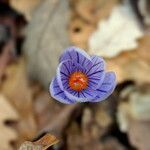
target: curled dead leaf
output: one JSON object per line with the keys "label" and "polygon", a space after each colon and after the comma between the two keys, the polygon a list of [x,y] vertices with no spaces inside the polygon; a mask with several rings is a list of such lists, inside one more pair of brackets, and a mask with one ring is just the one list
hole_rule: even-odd
{"label": "curled dead leaf", "polygon": [[20,150],[30,150],[28,149],[35,150],[45,150],[49,148],[51,146],[56,144],[57,142],[58,144],[58,139],[54,136],[50,134],[47,134],[45,135],[38,140],[34,142],[31,142],[27,141],[23,143],[19,149]]}
{"label": "curled dead leaf", "polygon": [[6,78],[3,82],[1,86],[1,91],[8,99],[11,104],[16,110],[20,115],[20,120],[18,124],[18,129],[21,137],[20,140],[31,139],[36,133],[36,125],[34,116],[33,112],[32,103],[32,97],[31,88],[30,90],[28,79],[27,80],[26,68],[25,64],[24,59],[20,58],[17,62],[12,64],[7,67],[6,74]]}

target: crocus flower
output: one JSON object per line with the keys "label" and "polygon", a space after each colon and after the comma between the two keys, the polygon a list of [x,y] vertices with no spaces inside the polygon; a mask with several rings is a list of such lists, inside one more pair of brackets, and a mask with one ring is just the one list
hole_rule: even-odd
{"label": "crocus flower", "polygon": [[52,80],[51,84],[49,89],[52,97],[57,100],[63,103],[67,104],[71,104],[79,102],[98,102],[103,100],[107,98],[113,91],[116,85],[116,77],[114,72],[106,72],[105,69],[105,64],[104,59],[98,56],[89,56],[85,51],[80,49],[76,47],[69,47],[61,56],[59,62],[56,75]]}

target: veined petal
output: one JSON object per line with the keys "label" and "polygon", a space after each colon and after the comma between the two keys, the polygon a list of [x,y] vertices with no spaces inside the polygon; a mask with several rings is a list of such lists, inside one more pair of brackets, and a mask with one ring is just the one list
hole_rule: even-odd
{"label": "veined petal", "polygon": [[73,46],[68,48],[67,48],[63,54],[61,56],[59,61],[61,62],[69,59],[70,60],[71,60],[75,63],[77,63],[84,67],[87,67],[87,65],[92,65],[91,59],[89,55],[83,50],[79,48]]}
{"label": "veined petal", "polygon": [[86,90],[79,91],[75,91],[69,88],[70,89],[68,89],[65,91],[64,92],[66,96],[70,99],[74,100],[78,102],[86,102],[91,100],[95,97],[97,96],[97,91],[90,88],[84,89]]}
{"label": "veined petal", "polygon": [[53,78],[49,88],[50,93],[53,98],[61,102],[61,103],[68,104],[72,104],[76,102],[74,101],[69,99],[64,93],[65,92],[61,90],[59,86],[56,78]]}
{"label": "veined petal", "polygon": [[116,86],[116,77],[115,73],[111,72],[107,72],[109,73],[106,73],[104,80],[104,81],[99,89],[97,89],[98,93],[98,94],[95,99],[90,102],[97,102],[101,101],[105,99],[109,96],[111,95],[114,90]]}
{"label": "veined petal", "polygon": [[89,68],[87,68],[86,74],[87,74],[89,81],[89,86],[94,89],[98,89],[101,85],[104,79],[105,75],[105,63],[103,59],[103,58],[96,56],[92,56],[91,59],[92,59],[92,63],[93,63],[91,67]]}
{"label": "veined petal", "polygon": [[78,72],[82,71],[80,72],[85,72],[85,68],[84,68],[79,64],[78,63],[74,64],[71,60],[65,60],[67,61],[62,61],[59,65],[57,69],[57,80],[59,85],[62,90],[68,89],[69,83],[68,84],[70,75],[71,74],[74,72]]}

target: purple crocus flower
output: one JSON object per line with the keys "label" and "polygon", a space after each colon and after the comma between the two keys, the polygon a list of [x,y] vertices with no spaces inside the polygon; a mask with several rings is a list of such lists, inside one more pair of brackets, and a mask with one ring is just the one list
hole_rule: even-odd
{"label": "purple crocus flower", "polygon": [[53,78],[49,89],[52,97],[57,100],[61,102],[66,104],[70,104],[80,102],[97,102],[101,101],[105,99],[113,92],[116,85],[116,77],[114,72],[106,72],[105,69],[105,63],[103,59],[103,58],[96,56],[90,56],[84,51],[76,47],[69,47],[61,56],[59,65],[57,69],[57,72],[56,77]]}

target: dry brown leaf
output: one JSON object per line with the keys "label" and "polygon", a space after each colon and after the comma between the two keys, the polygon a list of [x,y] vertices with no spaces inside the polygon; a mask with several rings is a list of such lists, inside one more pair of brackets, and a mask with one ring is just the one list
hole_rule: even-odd
{"label": "dry brown leaf", "polygon": [[6,71],[6,78],[1,87],[1,92],[8,98],[10,102],[16,109],[20,115],[21,121],[20,119],[19,126],[19,132],[23,138],[24,139],[29,139],[33,137],[35,135],[36,131],[36,126],[33,114],[32,103],[32,96],[27,77],[26,72],[24,59],[19,59],[18,62],[15,63],[9,66]]}
{"label": "dry brown leaf", "polygon": [[45,150],[49,148],[51,146],[56,144],[57,142],[58,144],[58,139],[54,136],[50,134],[47,134],[45,135],[38,140],[34,142],[24,142],[19,149],[20,150],[26,150],[30,149],[35,150]]}
{"label": "dry brown leaf", "polygon": [[58,143],[59,140],[54,136],[50,134],[47,134],[45,135],[37,141],[33,142],[35,144],[42,145],[43,150],[44,150],[53,145],[57,143]]}
{"label": "dry brown leaf", "polygon": [[150,79],[148,75],[150,74],[150,55],[147,54],[149,54],[150,44],[150,36],[148,35],[146,36],[144,36],[139,42],[139,47],[133,51],[131,52],[125,52],[122,54],[116,57],[111,59],[107,59],[107,65],[109,70],[113,70],[116,74],[117,75],[117,79],[119,83],[124,81],[127,80],[132,80],[138,83],[142,83],[146,82],[150,83]]}
{"label": "dry brown leaf", "polygon": [[48,89],[49,83],[54,75],[56,70],[56,66],[58,65],[58,60],[60,55],[65,48],[70,45],[69,42],[67,30],[69,17],[69,10],[68,6],[69,0],[44,0],[41,4],[36,10],[31,21],[28,26],[26,34],[26,38],[24,46],[24,54],[26,55],[27,61],[28,70],[29,74],[32,79],[39,80],[46,89]]}
{"label": "dry brown leaf", "polygon": [[14,122],[18,121],[19,117],[18,113],[16,111],[13,107],[1,93],[0,95],[0,131],[1,129],[0,134],[0,143],[1,141],[0,148],[2,150],[12,150],[12,146],[9,144],[13,141],[17,140],[18,136],[17,132],[10,127],[5,124],[8,121],[16,121]]}

